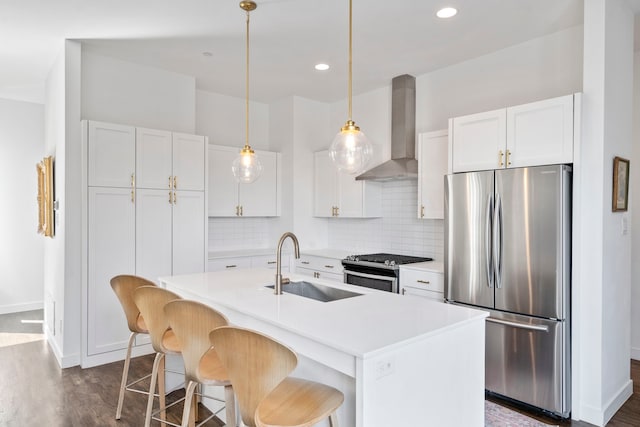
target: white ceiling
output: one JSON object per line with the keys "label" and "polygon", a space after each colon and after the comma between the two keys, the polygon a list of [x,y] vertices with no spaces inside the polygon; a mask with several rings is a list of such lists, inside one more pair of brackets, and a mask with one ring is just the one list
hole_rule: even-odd
{"label": "white ceiling", "polygon": [[[238,5],[240,0],[21,0],[0,2],[0,95],[41,88],[65,38],[83,40],[86,50],[195,76],[198,88],[244,98],[245,48],[245,15]],[[573,26],[582,24],[583,0],[354,0],[354,92],[358,93],[389,84],[391,77],[405,73],[418,75]],[[296,95],[327,102],[345,98],[347,86],[348,0],[256,0],[258,7],[251,15],[251,100],[267,102],[287,96]],[[459,14],[452,19],[442,20],[435,17],[436,10],[445,4],[459,8]],[[312,67],[318,62],[327,62],[332,68],[328,71],[320,73]],[[211,57],[202,56],[205,51],[213,53]]]}

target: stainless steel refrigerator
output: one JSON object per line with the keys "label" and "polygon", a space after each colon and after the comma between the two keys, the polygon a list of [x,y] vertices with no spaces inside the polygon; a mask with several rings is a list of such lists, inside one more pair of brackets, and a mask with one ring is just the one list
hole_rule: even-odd
{"label": "stainless steel refrigerator", "polygon": [[486,353],[485,388],[490,392],[534,406],[563,417],[570,416],[570,303],[571,237],[571,165],[552,165],[454,174],[445,176],[445,297],[448,302],[482,308],[490,312],[486,325]]}

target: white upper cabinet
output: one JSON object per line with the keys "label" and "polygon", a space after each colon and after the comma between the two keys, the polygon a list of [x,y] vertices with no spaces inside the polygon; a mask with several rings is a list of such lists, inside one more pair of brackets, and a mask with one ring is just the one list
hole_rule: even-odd
{"label": "white upper cabinet", "polygon": [[209,193],[208,216],[213,217],[230,217],[234,216],[255,217],[271,217],[280,215],[280,179],[281,157],[279,153],[257,150],[256,153],[262,165],[262,171],[257,180],[250,184],[239,184],[234,178],[231,167],[233,161],[239,154],[239,148],[232,147],[209,145]]}
{"label": "white upper cabinet", "polygon": [[314,217],[334,217],[353,218],[378,217],[382,215],[382,188],[380,182],[366,181],[356,181],[354,176],[337,171],[326,150],[314,153]]}
{"label": "white upper cabinet", "polygon": [[574,128],[579,121],[579,116],[575,107],[580,103],[580,94],[574,94],[488,112],[453,118],[450,122],[452,163],[452,172],[458,172],[550,164],[573,163]]}
{"label": "white upper cabinet", "polygon": [[494,169],[501,167],[499,156],[504,156],[506,141],[506,110],[502,109],[453,118],[452,130],[453,144],[452,148],[453,172]]}
{"label": "white upper cabinet", "polygon": [[203,136],[184,134],[152,129],[136,128],[136,184],[137,188],[173,189],[203,191],[205,184],[205,159],[203,155],[205,148],[205,140]]}
{"label": "white upper cabinet", "polygon": [[94,186],[128,188],[132,187],[135,171],[135,127],[91,121],[87,122],[88,128],[88,166],[88,186]]}
{"label": "white upper cabinet", "polygon": [[206,179],[205,173],[206,167],[206,158],[205,154],[206,146],[205,138],[201,136],[179,133],[172,133],[173,150],[172,153],[174,185],[174,189],[179,190],[183,190],[204,191]]}
{"label": "white upper cabinet", "polygon": [[439,131],[419,134],[418,142],[418,218],[429,219],[444,219],[444,177],[447,173],[448,157],[448,131]]}

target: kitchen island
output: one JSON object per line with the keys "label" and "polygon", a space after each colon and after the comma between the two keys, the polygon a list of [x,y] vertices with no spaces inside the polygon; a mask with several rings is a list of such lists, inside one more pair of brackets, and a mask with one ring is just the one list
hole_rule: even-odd
{"label": "kitchen island", "polygon": [[345,402],[338,412],[341,427],[362,427],[423,425],[480,427],[484,425],[484,376],[485,312],[418,298],[411,298],[389,293],[290,274],[291,281],[307,281],[362,294],[326,303],[287,293],[277,296],[266,285],[274,285],[274,271],[266,269],[240,269],[160,278],[162,285],[183,297],[200,301],[224,313],[233,324],[253,329],[269,335],[291,347],[299,355],[299,364],[293,374],[334,386],[345,394]]}

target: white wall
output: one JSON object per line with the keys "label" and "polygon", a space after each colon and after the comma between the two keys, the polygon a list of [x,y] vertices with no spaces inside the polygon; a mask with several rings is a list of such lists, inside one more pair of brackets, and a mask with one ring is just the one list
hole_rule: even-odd
{"label": "white wall", "polygon": [[[208,136],[210,144],[242,148],[245,143],[246,117],[245,110],[247,101],[243,98],[239,98],[198,90],[196,94],[196,127],[195,132],[200,135]],[[255,149],[269,150],[269,105],[251,101],[249,105],[249,144]]]}
{"label": "white wall", "polygon": [[[634,56],[634,86],[633,93],[634,97],[633,144],[631,158],[630,178],[631,178],[629,191],[631,208],[640,201],[640,169],[637,169],[640,159],[640,52],[636,52]],[[631,267],[631,357],[636,360],[640,360],[640,263],[636,262],[632,262]],[[636,208],[631,210],[631,217],[630,230],[632,241],[631,259],[636,260],[640,259],[640,209]]]}
{"label": "white wall", "polygon": [[0,314],[39,309],[43,308],[44,236],[36,234],[38,219],[38,207],[36,199],[37,188],[36,165],[44,156],[44,107],[40,104],[0,99],[0,168],[3,178],[0,182],[0,192],[5,200],[4,207],[0,212],[0,236],[2,236],[0,247],[0,269],[4,276],[0,284]]}
{"label": "white wall", "polygon": [[630,237],[622,233],[621,223],[627,213],[611,213],[612,181],[612,162],[615,155],[629,158],[631,154],[632,126],[633,14],[624,0],[586,0],[585,4],[584,77],[582,127],[582,140],[575,173],[580,184],[576,189],[578,203],[573,208],[581,213],[579,223],[573,225],[581,243],[574,246],[574,261],[578,274],[578,285],[574,287],[574,306],[579,308],[573,312],[574,338],[574,373],[580,376],[574,390],[574,410],[582,420],[602,427],[632,393],[629,367],[630,341]]}
{"label": "white wall", "polygon": [[196,101],[195,78],[155,68],[83,51],[82,56],[82,118],[156,129],[164,129],[177,132],[194,133],[196,128]]}

